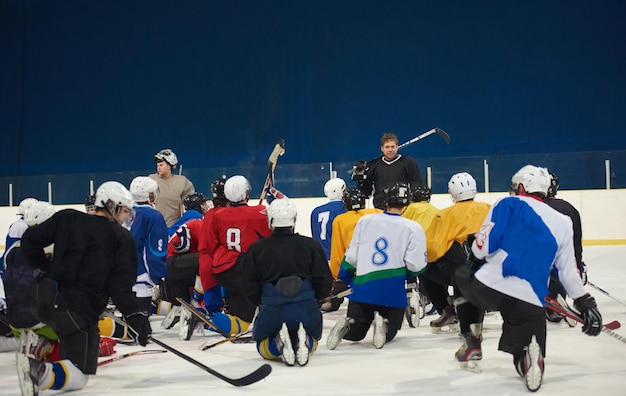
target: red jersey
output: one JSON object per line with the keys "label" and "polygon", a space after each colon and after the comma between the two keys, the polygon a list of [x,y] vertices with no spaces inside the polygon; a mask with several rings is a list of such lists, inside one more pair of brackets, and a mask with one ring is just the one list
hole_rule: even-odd
{"label": "red jersey", "polygon": [[208,253],[212,258],[212,269],[213,273],[219,273],[227,270],[235,264],[237,258],[240,254],[245,253],[250,245],[254,242],[260,239],[272,235],[268,223],[266,209],[264,205],[249,206],[247,205],[240,206],[229,206],[217,211],[211,218],[211,228],[210,233],[207,237],[210,242],[208,246]]}
{"label": "red jersey", "polygon": [[193,219],[180,226],[172,236],[168,239],[168,248],[167,257],[188,253],[195,253],[199,251],[199,240],[202,230],[203,219]]}

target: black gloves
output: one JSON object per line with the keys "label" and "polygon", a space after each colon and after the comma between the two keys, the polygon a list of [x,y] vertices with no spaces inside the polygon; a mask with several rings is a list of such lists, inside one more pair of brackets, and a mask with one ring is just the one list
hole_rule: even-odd
{"label": "black gloves", "polygon": [[[337,311],[344,300],[344,297],[336,298],[324,299],[320,305],[320,309],[324,312],[330,312]],[[339,293],[343,292],[349,289],[348,285],[339,279],[333,280],[333,285],[331,291],[330,297],[335,296]]]}
{"label": "black gloves", "polygon": [[597,336],[602,330],[602,318],[597,306],[594,298],[588,293],[574,300],[574,306],[581,313],[584,323],[582,330],[585,334],[592,336]]}
{"label": "black gloves", "polygon": [[142,346],[147,346],[148,338],[151,334],[151,327],[149,322],[147,312],[136,312],[127,316],[125,320],[129,327],[132,337]]}

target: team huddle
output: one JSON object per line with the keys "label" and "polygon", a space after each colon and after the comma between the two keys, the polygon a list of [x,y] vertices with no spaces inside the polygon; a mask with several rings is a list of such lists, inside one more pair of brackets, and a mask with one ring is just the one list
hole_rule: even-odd
{"label": "team huddle", "polygon": [[85,202],[85,213],[67,208],[56,213],[51,205],[30,198],[19,206],[20,218],[10,227],[3,262],[3,336],[15,342],[19,383],[23,395],[35,395],[42,390],[81,390],[96,371],[99,357],[113,354],[116,342],[147,344],[151,338],[150,315],[164,315],[161,325],[186,341],[205,330],[218,333],[230,340],[250,335],[261,358],[305,367],[322,338],[323,312],[337,311],[347,298],[346,316],[338,319],[325,339],[327,349],[336,350],[342,341],[362,341],[372,327],[374,348],[379,349],[394,339],[406,319],[412,327],[430,303],[439,316],[429,323],[433,333],[459,332],[463,343],[453,354],[462,367],[472,370],[481,359],[482,325],[485,312],[498,311],[504,320],[498,349],[512,355],[515,369],[531,392],[539,389],[543,379],[547,320],[558,321],[564,317],[545,310],[545,297],[570,297],[584,320],[583,332],[594,337],[602,330],[602,318],[593,297],[583,290],[586,274],[582,256],[580,218],[574,207],[555,197],[559,179],[544,168],[527,164],[512,176],[510,194],[491,205],[476,200],[476,180],[467,172],[454,173],[447,184],[453,204],[441,211],[430,203],[431,190],[423,185],[416,161],[398,153],[398,140],[392,133],[381,138],[381,157],[355,164],[352,180],[358,185],[350,189],[341,178],[330,179],[323,188],[328,202],[311,211],[311,238],[296,233],[297,207],[293,200],[271,187],[257,205],[250,204],[251,185],[245,176],[219,177],[210,184],[212,199],[197,191],[187,178],[172,173],[179,160],[169,148],[155,154],[157,174],[136,177],[128,188],[115,181],[104,182]]}

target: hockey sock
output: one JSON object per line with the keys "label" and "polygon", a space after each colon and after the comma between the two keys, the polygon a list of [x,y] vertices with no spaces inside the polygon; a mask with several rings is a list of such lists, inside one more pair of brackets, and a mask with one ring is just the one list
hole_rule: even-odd
{"label": "hockey sock", "polygon": [[219,312],[211,315],[211,321],[224,333],[232,335],[241,333],[247,331],[251,323],[243,320],[235,316]]}
{"label": "hockey sock", "polygon": [[124,326],[116,323],[114,319],[109,317],[103,317],[98,322],[98,326],[99,334],[104,337],[111,337],[121,339],[130,340],[131,338],[128,334],[128,326]]}
{"label": "hockey sock", "polygon": [[276,344],[275,338],[271,337],[270,338],[266,338],[257,343],[257,351],[264,359],[269,360],[280,360],[281,352]]}

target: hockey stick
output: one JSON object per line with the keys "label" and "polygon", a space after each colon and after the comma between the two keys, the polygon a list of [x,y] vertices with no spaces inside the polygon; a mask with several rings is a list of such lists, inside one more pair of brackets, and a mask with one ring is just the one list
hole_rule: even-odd
{"label": "hockey stick", "polygon": [[623,301],[615,297],[606,291],[592,283],[592,282],[587,281],[587,284],[594,288],[600,292],[604,294],[615,301],[621,304],[626,306],[626,302]]}
{"label": "hockey stick", "polygon": [[148,354],[165,353],[168,351],[166,350],[140,350],[128,353],[117,356],[98,362],[97,365],[98,367],[109,363],[127,358],[132,356],[139,355]]}
{"label": "hockey stick", "polygon": [[347,289],[343,291],[334,295],[329,296],[319,301],[320,305],[321,304],[333,301],[331,300],[342,298],[352,294],[352,289]]}
{"label": "hockey stick", "polygon": [[268,174],[265,181],[264,186],[262,190],[259,202],[259,206],[262,204],[268,189],[274,185],[274,169],[275,169],[278,157],[283,155],[285,152],[285,143],[283,139],[280,139],[278,143],[275,146],[268,159]]}
{"label": "hockey stick", "polygon": [[151,336],[148,339],[153,342],[183,359],[193,364],[220,379],[234,386],[240,387],[255,383],[266,377],[271,373],[272,369],[270,365],[266,363],[251,373],[243,377],[234,379],[226,376],[214,370],[198,361],[186,355],[174,348]]}
{"label": "hockey stick", "polygon": [[245,336],[251,332],[246,330],[246,332],[240,333],[210,344],[205,343],[200,346],[200,350],[204,351],[223,344],[228,342],[239,343],[246,343],[253,339],[249,336]]}
{"label": "hockey stick", "polygon": [[[546,306],[553,311],[561,314],[575,320],[580,323],[584,325],[584,321],[581,316],[572,311],[566,309],[559,305],[555,300],[548,296],[546,299]],[[613,321],[607,324],[603,324],[602,332],[603,332],[615,338],[624,343],[626,343],[626,337],[624,337],[619,334],[612,331],[611,327],[618,328],[621,326],[618,321]]]}
{"label": "hockey stick", "polygon": [[450,142],[450,137],[446,132],[439,128],[434,128],[430,130],[406,142],[399,145],[397,149],[400,149],[418,141],[427,137],[434,134],[437,134],[443,138],[446,142],[448,145]]}

